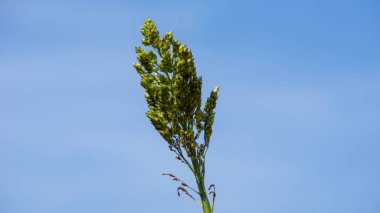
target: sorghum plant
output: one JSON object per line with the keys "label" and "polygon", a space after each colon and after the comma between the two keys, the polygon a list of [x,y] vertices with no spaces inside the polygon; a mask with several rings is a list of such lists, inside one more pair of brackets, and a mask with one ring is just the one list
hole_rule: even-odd
{"label": "sorghum plant", "polygon": [[[155,24],[152,20],[147,19],[141,28],[141,32],[143,36],[142,45],[150,47],[147,51],[140,47],[136,47],[137,58],[139,62],[133,64],[138,73],[141,77],[141,84],[145,91],[145,96],[149,109],[146,114],[155,128],[168,144],[170,151],[174,152],[178,160],[187,165],[194,175],[197,185],[197,190],[191,187],[172,174],[168,173],[163,173],[181,184],[177,189],[178,195],[180,195],[180,191],[186,194],[195,200],[188,190],[195,192],[200,197],[202,206],[204,213],[212,213],[214,208],[215,196],[215,186],[211,185],[208,189],[210,193],[207,193],[205,185],[205,157],[210,144],[210,140],[215,113],[214,110],[216,106],[218,87],[213,90],[202,108],[201,98],[202,78],[197,76],[193,56],[191,51],[185,44],[181,44],[178,40],[174,40],[172,32],[168,32],[161,38]],[[212,205],[210,205],[208,195],[212,195]]]}

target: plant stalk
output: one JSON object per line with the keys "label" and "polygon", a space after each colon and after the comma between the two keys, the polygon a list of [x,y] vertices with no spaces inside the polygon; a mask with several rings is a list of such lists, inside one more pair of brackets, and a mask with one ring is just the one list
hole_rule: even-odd
{"label": "plant stalk", "polygon": [[198,191],[201,199],[202,206],[204,213],[213,213],[213,211],[210,204],[205,186],[204,181],[204,177],[200,170],[200,168],[198,164],[199,163],[195,161],[197,160],[192,160],[193,165],[196,169],[195,170],[194,176],[195,174],[196,182],[198,187]]}

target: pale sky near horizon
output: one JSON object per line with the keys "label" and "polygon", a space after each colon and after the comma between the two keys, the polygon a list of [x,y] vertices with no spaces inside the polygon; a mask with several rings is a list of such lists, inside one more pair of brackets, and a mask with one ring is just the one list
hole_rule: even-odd
{"label": "pale sky near horizon", "polygon": [[380,2],[373,0],[320,0],[216,1],[204,0],[122,1],[118,0],[100,1],[69,0],[63,1],[33,0],[0,0],[0,213],[131,213],[176,212],[187,213],[202,212],[197,204],[184,196],[178,198],[176,192],[177,184],[161,174],[169,171],[189,183],[193,183],[190,172],[178,162],[145,116],[147,108],[137,74],[131,64],[136,61],[134,47],[140,44],[141,36],[139,30],[145,18],[153,18],[161,32],[173,31],[174,37],[187,44],[193,51],[198,74],[203,77],[204,97],[218,84],[220,88],[213,137],[207,159],[207,184],[216,184],[216,213],[359,213],[380,213],[380,39]]}

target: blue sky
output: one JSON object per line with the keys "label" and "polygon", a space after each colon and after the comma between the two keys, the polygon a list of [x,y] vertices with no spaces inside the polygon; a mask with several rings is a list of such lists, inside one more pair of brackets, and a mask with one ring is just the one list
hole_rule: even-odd
{"label": "blue sky", "polygon": [[135,60],[134,46],[140,43],[139,29],[145,18],[152,17],[161,32],[173,31],[175,37],[190,47],[194,53],[198,74],[203,76],[205,96],[216,84],[221,87],[212,142],[207,161],[207,184],[215,183],[217,188],[216,212],[225,213],[247,212],[264,213],[358,213],[376,213],[380,211],[380,97],[380,1],[361,0],[217,1],[99,1],[0,0],[0,213],[77,213],[181,212],[186,213],[201,212],[200,207],[190,199],[176,196],[176,184],[160,174],[169,171],[192,184],[191,174],[177,161],[144,115],[147,108],[139,82],[139,77],[131,65]]}

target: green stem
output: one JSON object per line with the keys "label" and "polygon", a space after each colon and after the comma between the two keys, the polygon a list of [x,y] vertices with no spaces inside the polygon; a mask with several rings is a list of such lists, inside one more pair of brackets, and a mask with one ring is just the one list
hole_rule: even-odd
{"label": "green stem", "polygon": [[198,185],[198,190],[201,200],[202,206],[204,213],[211,213],[213,212],[208,198],[207,193],[204,182],[204,177],[200,170],[200,167],[196,159],[192,159],[193,166],[195,170],[194,174],[196,179],[197,187]]}

